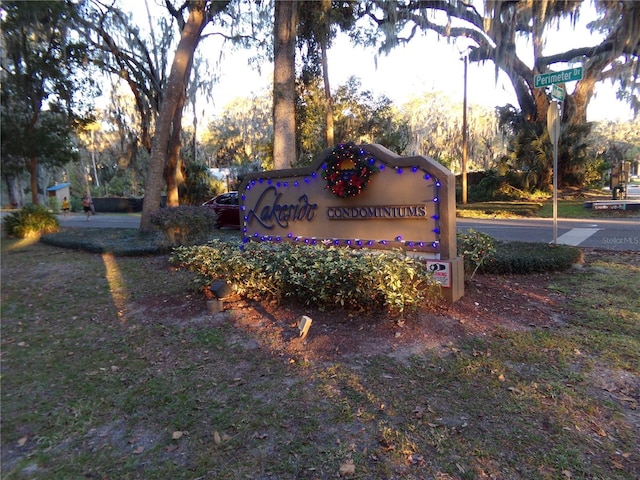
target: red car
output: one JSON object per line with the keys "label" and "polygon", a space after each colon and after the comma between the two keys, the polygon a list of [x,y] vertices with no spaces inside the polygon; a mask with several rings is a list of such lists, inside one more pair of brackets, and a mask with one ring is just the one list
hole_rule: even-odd
{"label": "red car", "polygon": [[240,212],[238,192],[236,191],[221,194],[213,198],[202,204],[202,206],[213,209],[218,217],[218,227],[227,227],[240,228]]}

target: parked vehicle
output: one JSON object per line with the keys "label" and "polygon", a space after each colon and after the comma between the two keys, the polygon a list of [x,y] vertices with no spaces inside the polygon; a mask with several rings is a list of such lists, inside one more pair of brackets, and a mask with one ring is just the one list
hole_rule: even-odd
{"label": "parked vehicle", "polygon": [[240,212],[238,192],[236,190],[231,192],[223,193],[213,198],[202,204],[202,206],[213,209],[218,217],[218,227],[227,227],[240,228]]}

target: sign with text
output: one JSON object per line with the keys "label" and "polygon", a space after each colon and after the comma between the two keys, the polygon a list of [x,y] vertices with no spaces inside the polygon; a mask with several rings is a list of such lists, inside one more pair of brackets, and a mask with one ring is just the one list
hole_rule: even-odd
{"label": "sign with text", "polygon": [[564,88],[558,85],[554,84],[552,86],[552,90],[551,94],[552,98],[557,100],[561,102],[564,101],[565,97],[565,92]]}
{"label": "sign with text", "polygon": [[583,66],[557,72],[553,72],[542,74],[534,75],[534,88],[540,88],[556,84],[580,80],[583,78]]}
{"label": "sign with text", "polygon": [[398,248],[409,251],[431,254],[434,259],[455,254],[455,178],[450,171],[437,162],[422,156],[401,157],[379,145],[349,146],[325,151],[311,167],[249,174],[240,189],[241,218],[244,241],[289,241],[350,247],[387,249]]}
{"label": "sign with text", "polygon": [[593,205],[593,209],[596,210],[626,210],[627,205],[626,202],[612,203],[614,202],[595,202]]}
{"label": "sign with text", "polygon": [[455,301],[463,295],[464,287],[463,259],[457,256],[456,229],[455,176],[443,165],[425,156],[402,157],[377,144],[358,145],[341,144],[320,154],[310,167],[252,173],[246,176],[239,190],[241,222],[243,242],[295,242],[303,244],[332,246],[356,249],[398,249],[429,261],[440,261],[444,268],[434,267],[433,274],[445,288],[443,294],[448,301]]}
{"label": "sign with text", "polygon": [[434,278],[441,286],[447,288],[451,286],[451,265],[449,262],[439,261],[429,261],[429,259],[426,263],[428,269],[431,271]]}

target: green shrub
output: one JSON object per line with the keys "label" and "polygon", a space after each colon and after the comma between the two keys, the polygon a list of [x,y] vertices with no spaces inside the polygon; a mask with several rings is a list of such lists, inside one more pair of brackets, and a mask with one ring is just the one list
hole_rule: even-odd
{"label": "green shrub", "polygon": [[200,205],[214,196],[225,191],[222,182],[213,179],[210,174],[206,165],[192,162],[188,162],[185,168],[185,182],[179,186],[179,196],[182,203],[190,205]]}
{"label": "green shrub", "polygon": [[216,228],[217,216],[211,209],[194,206],[181,206],[175,207],[164,208],[153,214],[151,218],[151,223],[155,226],[163,233],[166,245],[171,246],[202,244],[210,240],[212,231]]}
{"label": "green shrub", "polygon": [[58,198],[52,197],[51,196],[48,200],[48,206],[49,210],[56,214],[61,212],[61,208],[60,204],[57,199]]}
{"label": "green shrub", "polygon": [[175,248],[171,257],[171,262],[199,274],[197,281],[200,286],[209,285],[213,279],[224,278],[238,294],[257,299],[268,297],[278,300],[289,299],[321,309],[343,308],[371,309],[386,308],[390,313],[401,314],[439,296],[440,288],[423,262],[398,251],[372,252],[331,247],[304,245],[290,243],[274,244],[249,242],[242,250],[237,243],[215,240],[204,246]]}
{"label": "green shrub", "polygon": [[581,261],[583,253],[576,247],[564,245],[552,245],[536,242],[499,242],[487,234],[470,229],[465,233],[457,233],[457,244],[458,254],[464,256],[465,275],[469,280],[477,273],[508,274],[523,274],[562,271]]}
{"label": "green shrub", "polygon": [[24,238],[38,237],[44,234],[55,232],[59,230],[59,222],[54,213],[44,207],[35,205],[27,205],[17,212],[13,212],[4,218],[2,222],[3,230],[6,234],[13,237]]}
{"label": "green shrub", "polygon": [[456,238],[457,242],[458,254],[463,256],[465,275],[471,280],[478,270],[487,262],[491,260],[496,251],[496,242],[494,238],[489,235],[469,228],[467,232],[458,232]]}
{"label": "green shrub", "polygon": [[495,255],[479,268],[479,272],[502,274],[523,274],[561,271],[569,268],[582,260],[582,253],[579,248],[566,245],[552,245],[544,243],[530,242],[498,242]]}
{"label": "green shrub", "polygon": [[500,185],[503,180],[495,169],[491,169],[486,171],[484,176],[477,185],[470,186],[468,190],[468,196],[470,201],[475,202],[480,202],[494,200],[494,193],[499,189]]}
{"label": "green shrub", "polygon": [[78,212],[83,210],[82,207],[82,201],[80,198],[72,197],[69,200],[70,204],[70,208],[71,212]]}

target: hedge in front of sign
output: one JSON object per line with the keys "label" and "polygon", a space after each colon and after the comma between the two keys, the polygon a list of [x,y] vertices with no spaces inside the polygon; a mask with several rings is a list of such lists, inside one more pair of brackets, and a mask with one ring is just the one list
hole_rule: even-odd
{"label": "hedge in front of sign", "polygon": [[215,279],[225,279],[237,293],[255,299],[271,298],[282,301],[288,299],[320,309],[350,308],[357,309],[386,309],[393,314],[400,314],[439,298],[440,287],[429,272],[424,262],[398,251],[381,251],[353,250],[328,246],[317,246],[284,242],[280,244],[271,244],[250,242],[240,249],[237,243],[214,240],[205,246],[179,247],[172,252],[171,261],[181,267],[199,273],[198,282],[203,289]]}

